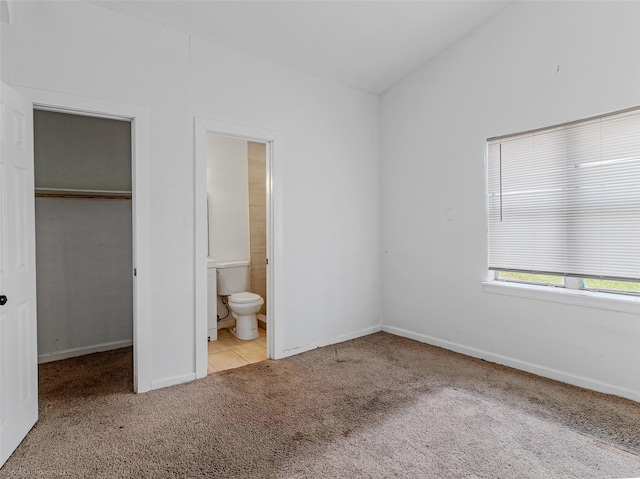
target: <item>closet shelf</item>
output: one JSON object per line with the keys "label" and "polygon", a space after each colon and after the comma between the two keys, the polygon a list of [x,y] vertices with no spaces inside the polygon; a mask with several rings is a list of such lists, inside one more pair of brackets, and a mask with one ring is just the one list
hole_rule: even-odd
{"label": "closet shelf", "polygon": [[55,188],[51,188],[35,187],[35,197],[64,198],[104,199],[118,199],[120,200],[132,198],[132,191],[108,190],[73,189]]}

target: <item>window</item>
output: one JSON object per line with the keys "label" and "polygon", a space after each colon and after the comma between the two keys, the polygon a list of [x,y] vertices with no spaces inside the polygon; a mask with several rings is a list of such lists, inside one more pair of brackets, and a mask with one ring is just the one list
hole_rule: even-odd
{"label": "window", "polygon": [[640,108],[524,133],[491,139],[487,141],[488,194],[489,269],[495,271],[497,280],[522,282],[619,293],[640,294]]}

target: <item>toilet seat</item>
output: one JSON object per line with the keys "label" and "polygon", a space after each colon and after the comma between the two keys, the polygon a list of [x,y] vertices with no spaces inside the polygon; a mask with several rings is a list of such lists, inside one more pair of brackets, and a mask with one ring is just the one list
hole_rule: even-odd
{"label": "toilet seat", "polygon": [[235,303],[242,304],[256,302],[262,300],[262,298],[260,295],[249,292],[242,292],[240,293],[235,293],[229,296],[229,301]]}

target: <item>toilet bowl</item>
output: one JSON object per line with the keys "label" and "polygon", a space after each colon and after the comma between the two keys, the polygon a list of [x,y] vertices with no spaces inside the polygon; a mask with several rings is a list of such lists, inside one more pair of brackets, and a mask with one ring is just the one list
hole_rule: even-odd
{"label": "toilet bowl", "polygon": [[250,262],[246,260],[217,262],[216,268],[217,280],[217,295],[228,298],[228,303],[232,316],[236,321],[236,326],[231,331],[239,340],[252,340],[259,337],[258,326],[256,314],[264,303],[263,299],[260,295],[249,292],[250,286],[249,276]]}
{"label": "toilet bowl", "polygon": [[259,337],[258,324],[256,315],[264,303],[263,297],[256,294],[248,292],[233,293],[229,297],[228,304],[231,311],[232,315],[236,320],[236,326],[230,330],[236,338],[243,340],[252,340]]}

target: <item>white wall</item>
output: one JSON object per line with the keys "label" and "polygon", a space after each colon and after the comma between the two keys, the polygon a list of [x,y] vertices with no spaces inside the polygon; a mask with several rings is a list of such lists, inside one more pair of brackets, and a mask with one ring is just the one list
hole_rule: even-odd
{"label": "white wall", "polygon": [[150,313],[152,319],[151,358],[152,386],[194,374],[194,116],[278,130],[283,142],[275,161],[282,174],[283,275],[282,338],[285,355],[377,329],[381,322],[380,202],[377,109],[377,97],[251,58],[82,2],[14,2],[10,25],[2,24],[2,79],[11,84],[147,106],[150,118],[150,134],[151,242],[147,246],[153,261]]}
{"label": "white wall", "polygon": [[[486,293],[482,284],[487,278],[487,243],[484,151],[486,138],[537,128],[640,105],[640,2],[515,2],[477,30],[386,93],[381,98],[384,323],[387,330],[552,377],[640,400],[640,319],[639,315]],[[447,220],[447,208],[453,208],[454,220]]]}
{"label": "white wall", "polygon": [[250,259],[249,235],[248,144],[246,140],[216,135],[209,133],[207,137],[207,191],[209,199],[209,257],[218,262],[246,260]]}
{"label": "white wall", "polygon": [[47,362],[131,345],[133,336],[132,327],[133,300],[132,295],[131,200],[110,200],[47,198],[36,198],[37,303],[38,311],[37,329],[39,362]]}

